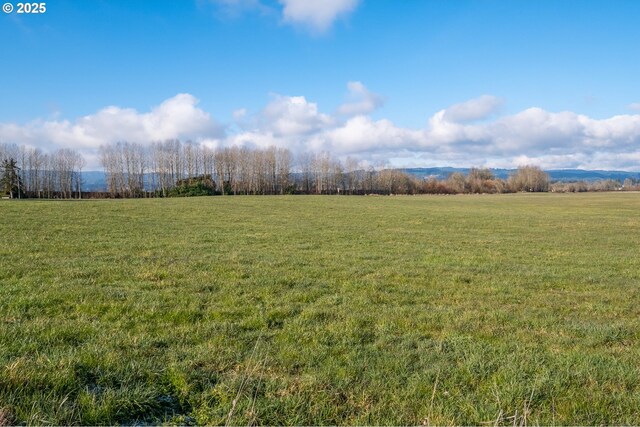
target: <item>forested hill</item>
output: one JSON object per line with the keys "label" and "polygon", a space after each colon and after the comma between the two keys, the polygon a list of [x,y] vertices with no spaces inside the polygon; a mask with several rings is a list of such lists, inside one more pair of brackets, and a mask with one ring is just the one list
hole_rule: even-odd
{"label": "forested hill", "polygon": [[[640,179],[640,172],[610,171],[604,170],[561,169],[563,170],[544,170],[549,174],[551,181],[561,181],[565,182],[578,181],[583,181],[590,182],[609,179],[616,180],[621,182],[628,178],[636,180]],[[430,168],[407,168],[402,171],[420,178],[426,178],[433,177],[440,180],[445,179],[452,173],[456,172],[460,172],[466,175],[471,168],[435,167]],[[490,169],[497,178],[506,179],[515,172],[515,169],[498,169]]]}
{"label": "forested hill", "polygon": [[107,191],[106,176],[103,171],[85,171],[81,172],[82,182],[82,186],[84,191]]}
{"label": "forested hill", "polygon": [[[546,170],[552,181],[560,181],[564,182],[579,181],[591,182],[595,181],[611,179],[622,182],[628,178],[636,180],[640,180],[640,172],[611,171],[603,170],[589,170],[567,169],[565,170]],[[442,180],[447,178],[452,172],[460,172],[466,175],[471,168],[435,167],[430,168],[413,168],[403,169],[403,171],[422,179],[432,177]],[[82,173],[83,190],[88,191],[105,191],[107,187],[105,177],[105,173],[101,171],[86,171]],[[516,170],[514,169],[490,169],[497,178],[506,179]]]}

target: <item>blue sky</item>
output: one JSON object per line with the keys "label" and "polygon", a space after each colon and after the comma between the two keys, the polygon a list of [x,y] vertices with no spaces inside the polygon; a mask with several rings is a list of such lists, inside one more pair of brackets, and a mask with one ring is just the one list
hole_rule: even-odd
{"label": "blue sky", "polygon": [[639,1],[505,0],[500,1],[384,0],[54,0],[46,2],[47,12],[39,15],[0,14],[0,36],[3,43],[0,65],[0,142],[36,145],[48,150],[60,147],[76,148],[91,158],[101,144],[125,139],[142,143],[173,137],[195,140],[214,147],[236,144],[253,146],[278,145],[300,151],[329,151],[340,157],[353,156],[368,162],[413,166],[516,166],[527,162],[545,167],[640,169],[640,9]]}

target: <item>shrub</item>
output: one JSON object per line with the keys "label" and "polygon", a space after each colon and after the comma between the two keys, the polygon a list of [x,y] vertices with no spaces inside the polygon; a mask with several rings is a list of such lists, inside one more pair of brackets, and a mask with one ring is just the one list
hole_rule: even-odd
{"label": "shrub", "polygon": [[170,189],[166,196],[170,197],[184,197],[203,196],[214,195],[216,186],[210,175],[204,175],[196,177],[180,180],[177,183],[176,187]]}

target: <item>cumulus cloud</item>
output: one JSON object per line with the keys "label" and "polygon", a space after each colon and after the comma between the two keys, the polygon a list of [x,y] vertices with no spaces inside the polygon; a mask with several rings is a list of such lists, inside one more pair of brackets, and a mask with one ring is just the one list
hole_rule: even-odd
{"label": "cumulus cloud", "polygon": [[214,5],[226,15],[235,16],[248,11],[258,11],[266,15],[279,14],[284,22],[305,27],[316,33],[321,33],[329,29],[336,20],[347,15],[355,10],[360,0],[278,0],[279,10],[260,0],[197,0],[201,2],[207,2]]}
{"label": "cumulus cloud", "polygon": [[[590,163],[585,160],[597,154],[601,160],[604,154],[617,155],[623,153],[631,154],[640,148],[640,115],[630,115],[616,116],[606,119],[595,119],[572,112],[551,112],[538,108],[530,108],[515,114],[498,118],[493,121],[481,124],[457,123],[444,120],[442,110],[430,118],[426,136],[448,151],[461,154],[459,160],[466,161],[467,165],[476,163],[505,162],[512,166],[520,165],[523,158],[539,159],[532,163],[544,166],[580,167]],[[634,169],[640,169],[640,165],[636,165]],[[631,167],[626,163],[625,168]]]}
{"label": "cumulus cloud", "polygon": [[16,143],[42,147],[48,150],[60,147],[79,149],[89,158],[101,144],[124,140],[143,143],[170,138],[192,139],[213,148],[234,145],[257,147],[279,146],[288,148],[297,154],[306,151],[327,151],[343,159],[350,155],[373,164],[386,160],[397,166],[471,166],[514,167],[524,164],[534,164],[546,168],[572,168],[640,170],[640,114],[619,115],[603,119],[596,119],[573,112],[551,112],[535,106],[513,114],[490,118],[499,104],[498,98],[486,96],[445,108],[430,116],[425,127],[411,128],[399,126],[389,119],[374,120],[369,114],[382,102],[359,82],[352,82],[348,85],[351,98],[333,114],[322,112],[318,105],[303,96],[273,95],[265,107],[253,114],[243,109],[233,112],[237,125],[222,129],[209,114],[198,107],[196,98],[188,94],[180,94],[143,113],[129,108],[107,107],[93,114],[73,120],[37,120],[26,124],[0,123],[0,142]]}
{"label": "cumulus cloud", "polygon": [[[627,154],[633,159],[633,153],[640,150],[640,115],[623,115],[600,120],[571,112],[550,112],[540,108],[529,108],[518,113],[488,120],[500,107],[502,100],[488,95],[448,107],[433,114],[425,128],[412,129],[398,126],[388,119],[374,120],[368,115],[379,103],[377,95],[374,102],[365,86],[358,82],[350,82],[350,95],[358,95],[359,99],[352,98],[340,107],[334,116],[321,113],[316,105],[302,97],[290,97],[276,96],[259,115],[259,125],[249,131],[234,136],[233,143],[285,146],[297,150],[328,151],[340,156],[354,155],[368,160],[384,158],[405,159],[413,164],[466,166],[479,165],[514,167],[524,163],[532,163],[547,167],[581,167],[594,164],[589,158],[597,158],[605,164],[634,169],[633,162],[623,160]],[[352,114],[345,120],[340,119],[347,114]]]}
{"label": "cumulus cloud", "polygon": [[452,105],[443,111],[442,118],[447,121],[454,122],[468,122],[487,118],[498,110],[502,106],[503,102],[501,99],[490,95],[483,95],[479,97],[457,104]]}
{"label": "cumulus cloud", "polygon": [[104,108],[93,114],[82,117],[73,121],[65,120],[36,120],[21,126],[14,124],[0,124],[0,142],[11,142],[48,149],[63,148],[72,148],[88,152],[104,144],[120,141],[125,141],[144,143],[174,138],[185,139],[211,138],[223,136],[223,130],[211,117],[208,113],[197,107],[198,100],[190,94],[179,94],[166,100],[146,113],[140,113],[134,109],[111,106]]}
{"label": "cumulus cloud", "polygon": [[348,96],[348,101],[340,106],[338,110],[339,113],[346,116],[350,116],[364,114],[369,114],[381,106],[384,102],[382,97],[370,91],[359,81],[352,81],[347,84],[349,93]]}
{"label": "cumulus cloud", "polygon": [[422,131],[397,127],[394,123],[386,119],[376,121],[367,116],[360,115],[352,118],[342,125],[333,129],[328,130],[323,134],[326,149],[337,154],[366,153],[380,151],[394,151],[412,149],[423,149],[429,144]]}
{"label": "cumulus cloud", "polygon": [[316,103],[310,102],[303,96],[287,96],[272,94],[270,102],[257,114],[250,117],[245,109],[241,116],[236,118],[236,123],[242,131],[228,136],[225,142],[229,145],[239,145],[253,147],[267,147],[272,145],[289,148],[295,151],[305,150],[310,140],[324,131],[333,127],[336,122],[335,118],[328,114],[321,113]]}
{"label": "cumulus cloud", "polygon": [[286,22],[298,24],[308,25],[314,30],[322,32],[328,29],[336,19],[353,11],[359,3],[359,0],[279,0],[279,3],[283,5],[283,17]]}
{"label": "cumulus cloud", "polygon": [[333,120],[330,116],[319,112],[317,104],[307,101],[304,96],[288,96],[274,95],[273,99],[263,110],[261,116],[261,121],[262,129],[270,132],[279,137],[298,137],[317,132],[331,125]]}

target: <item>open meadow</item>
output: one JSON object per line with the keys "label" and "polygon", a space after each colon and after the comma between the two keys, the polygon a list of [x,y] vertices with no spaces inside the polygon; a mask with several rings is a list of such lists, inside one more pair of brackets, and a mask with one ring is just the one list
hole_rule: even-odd
{"label": "open meadow", "polygon": [[89,201],[0,201],[0,424],[332,424],[550,424],[640,424],[640,193],[589,193],[395,197],[305,196],[253,196]]}

